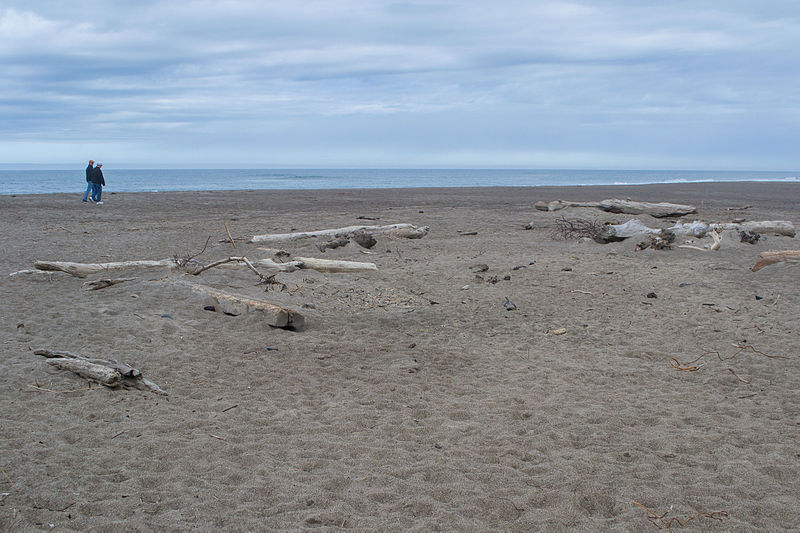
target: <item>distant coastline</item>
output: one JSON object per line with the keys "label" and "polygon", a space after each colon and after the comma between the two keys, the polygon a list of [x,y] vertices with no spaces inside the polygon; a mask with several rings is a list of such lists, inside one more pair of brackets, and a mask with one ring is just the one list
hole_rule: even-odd
{"label": "distant coastline", "polygon": [[[115,169],[112,163],[105,168],[108,192],[164,192],[242,190],[313,190],[438,187],[443,188],[474,187],[522,187],[632,185],[717,182],[800,182],[800,171],[623,170],[559,169],[124,169]],[[83,188],[83,167],[69,168],[40,168],[0,169],[0,194],[40,194],[77,192]]]}

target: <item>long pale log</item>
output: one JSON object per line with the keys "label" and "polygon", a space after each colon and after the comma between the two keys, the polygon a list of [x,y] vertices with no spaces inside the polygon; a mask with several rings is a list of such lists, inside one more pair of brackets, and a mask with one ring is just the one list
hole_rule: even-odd
{"label": "long pale log", "polygon": [[795,237],[796,233],[793,223],[789,221],[777,220],[779,221],[751,221],[740,223],[719,223],[710,225],[712,229],[716,229],[720,231],[725,230],[731,230],[751,232],[762,234],[773,234],[781,236]]}
{"label": "long pale log", "polygon": [[341,272],[350,272],[373,271],[378,270],[377,266],[373,263],[350,261],[300,257],[295,257],[288,261],[283,263],[278,263],[270,259],[261,259],[253,260],[252,263],[256,266],[275,269],[289,272],[298,269],[307,269],[330,273]]}
{"label": "long pale log", "polygon": [[109,387],[115,387],[119,385],[121,381],[121,376],[119,372],[107,366],[90,362],[82,359],[62,358],[55,358],[53,359],[48,359],[48,363],[62,369],[71,371],[85,378],[95,380]]}
{"label": "long pale log", "polygon": [[609,199],[598,202],[578,202],[558,200],[547,202],[537,202],[533,205],[536,209],[544,211],[557,211],[569,207],[592,207],[601,209],[605,211],[614,213],[637,214],[647,214],[659,218],[685,215],[696,212],[696,207],[691,205],[685,205],[668,203],[664,202],[660,203],[640,202],[630,200],[614,199]]}
{"label": "long pale log", "polygon": [[144,260],[103,263],[80,263],[56,261],[36,261],[34,265],[36,269],[44,271],[62,271],[83,279],[88,275],[111,270],[131,268],[152,268],[176,266],[175,259],[164,259],[162,260]]}
{"label": "long pale log", "polygon": [[381,234],[404,238],[414,239],[423,237],[430,231],[428,226],[417,227],[411,224],[402,223],[397,224],[378,226],[350,226],[346,227],[305,232],[301,232],[278,234],[271,234],[257,235],[253,236],[250,242],[262,242],[303,239],[307,238],[326,237],[331,237],[339,235],[347,235],[355,232],[361,230],[374,234]]}
{"label": "long pale log", "polygon": [[752,271],[757,271],[767,266],[780,262],[800,262],[800,250],[787,250],[783,251],[778,251],[772,252],[768,251],[762,252],[759,256],[759,260],[751,268]]}
{"label": "long pale log", "polygon": [[216,300],[223,312],[236,316],[241,314],[253,312],[258,313],[264,317],[268,325],[280,328],[290,328],[301,329],[304,325],[304,316],[297,312],[266,301],[252,298],[247,296],[234,294],[207,286],[177,280],[176,285],[189,288],[197,293],[211,297]]}
{"label": "long pale log", "polygon": [[293,260],[299,263],[299,269],[309,269],[321,272],[335,273],[342,272],[353,272],[374,271],[378,270],[376,265],[373,263],[349,261],[329,260],[316,258],[298,257],[294,257]]}

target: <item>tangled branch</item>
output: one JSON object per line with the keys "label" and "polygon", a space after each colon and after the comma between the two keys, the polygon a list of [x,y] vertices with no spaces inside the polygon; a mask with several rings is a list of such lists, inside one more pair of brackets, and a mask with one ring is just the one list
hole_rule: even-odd
{"label": "tangled branch", "polygon": [[198,275],[207,270],[226,263],[235,262],[243,263],[260,278],[261,282],[267,285],[267,290],[270,290],[271,288],[278,287],[281,291],[286,289],[286,285],[278,281],[275,277],[278,272],[268,275],[262,273],[249,261],[247,257],[241,256],[239,257],[230,257],[216,261],[205,266],[201,266],[193,272],[193,275]]}
{"label": "tangled branch", "polygon": [[206,241],[204,246],[201,251],[195,254],[182,256],[174,255],[173,258],[177,266],[183,268],[187,266],[191,263],[201,266],[199,262],[194,259],[203,254],[206,250],[210,241],[211,237],[210,235]]}
{"label": "tangled branch", "polygon": [[602,229],[604,225],[597,221],[591,221],[583,219],[573,219],[569,220],[562,216],[555,221],[555,228],[551,235],[554,240],[564,240],[578,238],[588,237],[596,240],[600,239]]}

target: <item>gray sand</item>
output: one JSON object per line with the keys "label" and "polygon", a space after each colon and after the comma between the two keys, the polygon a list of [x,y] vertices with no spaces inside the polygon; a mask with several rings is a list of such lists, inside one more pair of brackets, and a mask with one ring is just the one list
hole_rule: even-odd
{"label": "gray sand", "polygon": [[[707,184],[614,187],[125,193],[106,195],[104,207],[80,203],[80,195],[0,196],[2,347],[0,353],[0,529],[5,530],[210,530],[346,530],[463,531],[656,530],[644,505],[677,529],[677,519],[705,532],[797,529],[800,459],[800,265],[780,264],[750,272],[760,251],[800,248],[796,238],[765,235],[754,246],[727,235],[716,253],[684,249],[636,251],[633,240],[608,245],[550,237],[557,217],[623,222],[633,217],[584,208],[550,213],[533,210],[535,200],[600,200],[612,197],[697,204],[699,212],[685,220],[788,220],[800,225],[800,184]],[[171,258],[199,252],[210,235],[210,247],[197,259],[206,262],[232,255],[272,257],[263,245],[225,243],[224,220],[235,237],[370,224],[412,223],[432,228],[423,240],[381,238],[368,255],[354,243],[321,254],[312,241],[288,242],[278,246],[294,255],[375,262],[378,272],[330,274],[304,270],[277,276],[289,290],[265,292],[248,269],[210,269],[198,281],[302,311],[308,324],[301,332],[270,328],[253,315],[229,316],[204,310],[200,298],[172,283],[184,274],[166,269],[121,271],[135,280],[97,291],[81,290],[83,280],[64,274],[6,277],[39,259],[92,262]],[[167,398],[136,390],[111,390],[52,367],[32,351],[41,347],[127,361],[169,392]],[[686,362],[704,355],[697,371],[676,370],[669,359]],[[670,222],[643,217],[647,224],[666,227]],[[503,308],[507,297],[518,309]]]}

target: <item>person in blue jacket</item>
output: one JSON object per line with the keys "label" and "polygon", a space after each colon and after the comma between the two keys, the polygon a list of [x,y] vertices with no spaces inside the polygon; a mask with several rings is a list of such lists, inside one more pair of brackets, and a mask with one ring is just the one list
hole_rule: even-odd
{"label": "person in blue jacket", "polygon": [[102,187],[105,183],[104,177],[101,169],[102,169],[103,164],[98,162],[96,166],[93,170],[92,175],[92,200],[98,205],[103,205],[101,198],[102,191]]}
{"label": "person in blue jacket", "polygon": [[94,161],[90,159],[88,165],[86,168],[86,178],[87,186],[86,191],[82,200],[83,202],[87,202],[87,198],[92,190],[92,176],[94,169]]}

